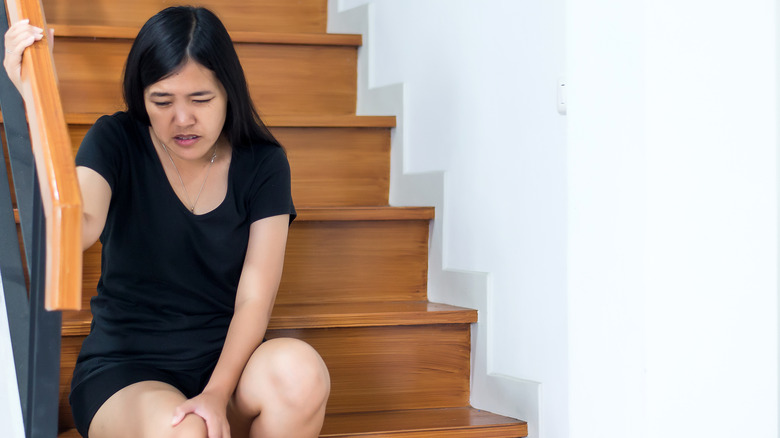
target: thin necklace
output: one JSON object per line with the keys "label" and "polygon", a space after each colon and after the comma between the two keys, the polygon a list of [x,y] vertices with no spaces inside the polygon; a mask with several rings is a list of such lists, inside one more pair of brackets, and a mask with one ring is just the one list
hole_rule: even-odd
{"label": "thin necklace", "polygon": [[211,168],[215,160],[217,153],[217,144],[214,145],[214,151],[210,160],[207,170],[206,174],[201,185],[200,189],[194,202],[191,202],[189,195],[180,173],[172,158],[172,157],[165,144],[161,140],[160,143],[161,144],[175,170],[180,181],[180,183],[184,191],[187,203],[191,205],[188,209],[194,214],[195,207],[201,195],[203,189],[207,180]]}

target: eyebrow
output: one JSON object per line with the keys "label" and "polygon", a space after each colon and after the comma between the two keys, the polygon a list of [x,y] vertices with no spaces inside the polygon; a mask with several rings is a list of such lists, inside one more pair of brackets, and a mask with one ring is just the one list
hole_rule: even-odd
{"label": "eyebrow", "polygon": [[[215,93],[212,91],[205,90],[203,91],[198,91],[191,93],[186,96],[190,97],[198,97],[203,96],[212,95]],[[150,92],[150,97],[154,97],[158,98],[163,97],[170,97],[174,95],[172,93],[160,92],[152,92],[151,94]]]}

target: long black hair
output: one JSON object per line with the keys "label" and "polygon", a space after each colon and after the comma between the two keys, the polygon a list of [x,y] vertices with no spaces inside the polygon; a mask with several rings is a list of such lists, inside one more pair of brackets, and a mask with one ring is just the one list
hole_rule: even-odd
{"label": "long black hair", "polygon": [[140,30],[130,50],[125,67],[123,82],[123,95],[130,115],[149,126],[150,120],[144,104],[144,92],[147,87],[175,73],[190,59],[212,71],[225,89],[227,97],[227,113],[223,131],[234,147],[249,146],[260,141],[281,146],[260,119],[250,95],[243,70],[227,30],[215,14],[209,10],[201,7],[177,6],[164,9],[149,19]]}

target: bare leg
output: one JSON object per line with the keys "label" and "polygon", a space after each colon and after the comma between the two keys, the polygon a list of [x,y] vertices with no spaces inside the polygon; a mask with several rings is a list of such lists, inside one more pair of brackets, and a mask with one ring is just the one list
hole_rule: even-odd
{"label": "bare leg", "polygon": [[284,338],[267,341],[259,347],[250,358],[240,379],[230,407],[231,434],[233,438],[314,438],[318,436],[322,426],[326,404],[330,389],[330,381],[327,368],[318,353],[309,345],[299,340]]}
{"label": "bare leg", "polygon": [[186,400],[183,394],[172,386],[165,383],[153,381],[144,381],[125,387],[109,398],[98,411],[93,419],[89,429],[89,438],[174,438],[178,437],[197,438],[206,438],[206,426],[204,421],[199,417],[193,414],[188,415],[176,428],[171,426],[174,410],[177,406]]}

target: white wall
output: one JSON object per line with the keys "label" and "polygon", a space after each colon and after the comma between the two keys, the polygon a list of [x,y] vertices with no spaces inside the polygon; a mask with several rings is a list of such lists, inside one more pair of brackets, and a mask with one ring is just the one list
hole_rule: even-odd
{"label": "white wall", "polygon": [[[492,386],[479,399],[476,404],[528,412],[533,436],[556,437],[730,436],[777,437],[778,388],[777,213],[777,12],[772,0],[747,0],[739,3],[692,0],[565,0],[548,1],[341,0],[339,18],[354,11],[347,8],[366,4],[359,109],[398,108],[399,126],[394,143],[394,172],[406,195],[395,200],[413,199],[415,174],[428,183],[432,171],[444,172],[439,192],[419,183],[420,203],[427,195],[438,208],[432,247],[431,298],[460,304],[468,294],[481,312],[476,347],[477,383],[486,382],[478,373],[501,376],[510,387],[512,381],[540,382],[538,398]],[[565,118],[555,114],[554,85],[561,74],[568,76],[569,112]]]}
{"label": "white wall", "polygon": [[644,231],[647,214],[645,168],[645,118],[643,4],[635,1],[595,0],[591,1],[569,0],[567,9],[568,149],[568,297],[570,341],[569,384],[571,437],[648,437],[645,413],[645,324],[643,311],[645,286],[644,257],[645,246]]}
{"label": "white wall", "polygon": [[7,315],[3,290],[2,283],[0,280],[0,423],[3,436],[13,437],[24,437],[24,429],[23,425],[21,407],[19,403],[19,395],[16,377],[15,367],[13,359]]}
{"label": "white wall", "polygon": [[[655,425],[650,432],[660,432],[660,417],[675,426],[675,435],[777,437],[777,229],[777,121],[776,1],[754,0],[729,5],[717,2],[660,0],[653,2],[646,15],[647,49],[647,126],[648,224],[646,321],[648,325],[647,348],[648,420]],[[729,418],[722,425],[709,420]]]}
{"label": "white wall", "polygon": [[[571,348],[570,408],[572,436],[777,437],[777,124],[776,15],[772,1],[720,2],[655,0],[644,2],[570,0],[567,31],[571,105],[569,119],[570,206],[569,277]],[[597,433],[586,428],[593,422],[602,426]]]}

